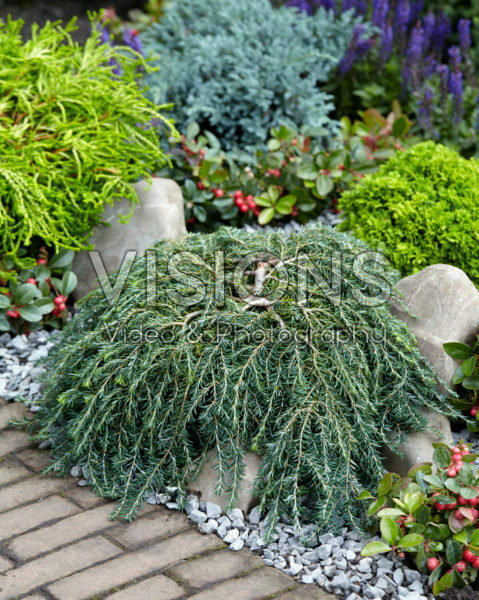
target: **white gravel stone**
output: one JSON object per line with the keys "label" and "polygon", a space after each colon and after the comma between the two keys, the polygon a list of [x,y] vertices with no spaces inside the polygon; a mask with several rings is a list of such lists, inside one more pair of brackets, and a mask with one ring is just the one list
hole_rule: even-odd
{"label": "white gravel stone", "polygon": [[232,542],[229,547],[230,550],[235,551],[240,551],[244,546],[244,541],[240,538],[238,538]]}
{"label": "white gravel stone", "polygon": [[225,543],[230,544],[241,536],[238,530],[238,529],[233,528],[228,531],[224,537],[223,540]]}
{"label": "white gravel stone", "polygon": [[82,476],[82,470],[81,466],[77,465],[75,465],[70,469],[69,473],[72,477],[77,478]]}
{"label": "white gravel stone", "polygon": [[209,518],[214,519],[218,519],[222,514],[222,510],[220,506],[216,504],[208,502],[206,502],[206,513],[208,517]]}
{"label": "white gravel stone", "polygon": [[203,512],[199,510],[194,510],[189,514],[188,518],[194,522],[198,524],[204,523],[207,519],[207,515]]}
{"label": "white gravel stone", "polygon": [[206,522],[200,523],[198,526],[199,531],[204,534],[210,534],[217,530],[218,528],[218,523],[215,519],[210,519]]}
{"label": "white gravel stone", "polygon": [[250,523],[258,525],[260,523],[261,519],[261,514],[258,508],[254,507],[249,514],[249,515],[248,519]]}

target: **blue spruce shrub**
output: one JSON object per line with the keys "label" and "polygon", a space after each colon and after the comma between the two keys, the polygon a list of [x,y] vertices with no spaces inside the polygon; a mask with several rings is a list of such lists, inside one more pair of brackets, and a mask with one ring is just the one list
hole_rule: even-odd
{"label": "blue spruce shrub", "polygon": [[146,76],[152,99],[157,103],[171,102],[175,104],[174,113],[181,129],[194,120],[204,128],[214,132],[226,148],[257,145],[265,142],[270,128],[285,120],[320,128],[326,137],[337,135],[339,124],[328,116],[334,108],[331,96],[320,89],[343,56],[351,39],[356,20],[352,10],[339,16],[321,8],[311,17],[292,8],[284,7],[274,10],[268,0],[177,0],[167,5],[163,19],[144,32],[142,39],[146,54],[153,52],[157,57],[158,71]]}

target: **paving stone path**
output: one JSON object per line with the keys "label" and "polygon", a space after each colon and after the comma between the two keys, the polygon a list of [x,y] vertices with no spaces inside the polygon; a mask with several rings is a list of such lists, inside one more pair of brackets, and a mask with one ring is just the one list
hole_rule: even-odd
{"label": "paving stone path", "polygon": [[39,474],[49,461],[48,452],[32,448],[26,433],[6,429],[6,422],[13,417],[20,417],[25,409],[19,404],[9,404],[0,399],[0,600],[101,600],[172,600],[189,598],[199,600],[333,600],[332,596],[313,586],[302,585],[275,569],[265,566],[261,558],[247,550],[235,553],[228,550],[217,536],[200,534],[186,516],[157,506],[147,506],[136,521],[128,524],[108,520],[114,505],[95,496],[89,488],[78,487],[77,480],[70,478],[45,478]]}

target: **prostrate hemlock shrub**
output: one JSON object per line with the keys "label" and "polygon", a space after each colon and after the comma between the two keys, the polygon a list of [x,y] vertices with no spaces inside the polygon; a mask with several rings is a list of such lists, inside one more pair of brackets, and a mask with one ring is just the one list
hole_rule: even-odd
{"label": "prostrate hemlock shrub", "polygon": [[225,227],[212,234],[190,234],[182,241],[157,242],[145,256],[136,259],[119,299],[110,305],[100,290],[88,296],[76,317],[66,326],[61,344],[51,351],[41,409],[34,417],[35,440],[53,439],[53,472],[66,473],[74,463],[88,466],[92,486],[99,495],[120,500],[115,516],[128,520],[134,517],[147,494],[161,486],[178,485],[183,495],[188,479],[198,471],[210,450],[215,450],[218,469],[218,488],[228,492],[233,504],[244,468],[243,453],[254,450],[264,457],[256,485],[262,509],[268,511],[269,532],[280,515],[289,513],[297,525],[304,514],[322,528],[339,527],[342,519],[352,523],[360,513],[354,499],[361,489],[376,487],[382,474],[381,449],[385,444],[395,449],[405,432],[423,430],[428,424],[419,411],[424,405],[447,415],[453,411],[445,399],[437,396],[434,372],[421,360],[414,338],[403,323],[391,315],[386,298],[397,275],[380,263],[365,265],[374,258],[361,242],[328,228],[310,227],[288,238],[280,233],[252,233]]}
{"label": "prostrate hemlock shrub", "polygon": [[93,21],[93,34],[83,46],[73,42],[69,33],[75,28],[73,22],[65,27],[49,23],[41,29],[33,26],[30,40],[23,42],[21,37],[22,21],[0,22],[0,175],[0,255],[15,256],[21,247],[28,247],[35,235],[48,245],[78,250],[84,248],[93,226],[99,223],[105,202],[112,203],[116,197],[127,197],[133,204],[138,201],[132,184],[140,177],[146,177],[166,162],[165,154],[158,145],[158,131],[150,124],[154,120],[170,129],[170,124],[153,104],[143,96],[137,81],[139,67],[149,68],[140,55],[125,47],[112,47],[101,42],[101,33]]}
{"label": "prostrate hemlock shrub", "polygon": [[466,160],[453,150],[431,142],[424,142],[396,155],[374,174],[365,177],[360,185],[342,195],[339,206],[345,213],[345,219],[339,227],[344,231],[351,231],[357,237],[385,253],[391,264],[404,275],[415,273],[430,265],[441,263],[450,264],[462,269],[475,283],[479,285],[479,264],[477,260],[477,251],[479,243],[479,162],[475,159]]}
{"label": "prostrate hemlock shrub", "polygon": [[174,102],[174,113],[182,130],[190,122],[198,122],[201,128],[215,133],[226,149],[265,144],[270,128],[288,119],[298,126],[305,124],[322,128],[326,137],[338,134],[338,123],[329,116],[334,107],[330,96],[320,89],[344,54],[352,37],[355,19],[351,12],[338,17],[320,8],[313,18],[292,8],[273,9],[268,0],[178,0],[167,4],[161,20],[141,34],[146,56],[151,51],[159,57],[160,70],[147,76],[150,97],[159,102]]}

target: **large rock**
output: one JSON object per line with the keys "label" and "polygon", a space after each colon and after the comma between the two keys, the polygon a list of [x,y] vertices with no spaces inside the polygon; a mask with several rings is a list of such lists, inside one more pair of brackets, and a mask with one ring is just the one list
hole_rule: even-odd
{"label": "large rock", "polygon": [[[188,489],[196,493],[200,494],[202,501],[209,502],[220,505],[224,509],[227,504],[229,499],[227,494],[223,493],[219,496],[215,494],[218,476],[218,471],[214,468],[216,463],[215,458],[215,452],[211,451],[208,455],[207,459],[199,475],[193,480],[188,483]],[[258,474],[261,463],[261,459],[259,455],[252,452],[247,452],[243,458],[245,466],[243,477],[238,492],[238,497],[234,507],[242,509],[245,514],[258,503],[253,494],[254,482]]]}
{"label": "large rock", "polygon": [[[438,264],[426,268],[417,274],[404,278],[399,282],[398,287],[403,296],[404,303],[417,318],[413,318],[399,305],[394,303],[391,311],[407,324],[417,339],[419,348],[423,356],[432,364],[441,380],[451,387],[453,374],[460,362],[452,359],[444,352],[443,344],[447,342],[470,342],[479,331],[479,291],[463,271],[453,266]],[[402,448],[404,460],[387,452],[386,466],[389,470],[403,474],[415,463],[432,460],[432,442],[441,440],[449,444],[453,443],[449,421],[445,416],[425,410],[432,430],[437,429],[443,434],[443,438],[435,436],[433,432],[411,434]],[[445,391],[444,386],[439,384],[441,391]]]}
{"label": "large rock", "polygon": [[[106,205],[102,220],[111,227],[97,226],[89,241],[99,253],[107,274],[121,267],[127,252],[132,251],[140,254],[153,243],[163,238],[174,239],[181,238],[186,232],[182,192],[178,185],[170,179],[154,178],[149,189],[146,181],[141,181],[134,185],[139,201],[129,222],[125,224],[120,222],[120,214],[127,215],[132,207],[127,199],[118,200],[113,206]],[[98,287],[97,273],[89,253],[85,251],[77,254],[74,261],[73,269],[78,277],[78,286],[74,295],[76,301],[92,290]]]}

